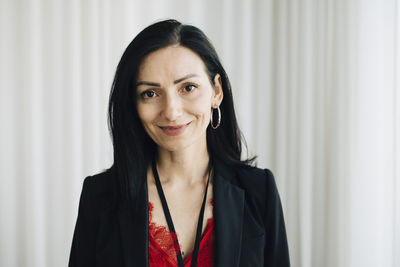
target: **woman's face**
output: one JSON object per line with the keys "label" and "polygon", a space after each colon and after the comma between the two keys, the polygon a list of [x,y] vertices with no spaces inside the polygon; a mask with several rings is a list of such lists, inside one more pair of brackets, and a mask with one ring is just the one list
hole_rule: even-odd
{"label": "woman's face", "polygon": [[214,78],[214,86],[212,85],[206,72],[206,68],[201,58],[190,49],[180,46],[170,46],[151,53],[143,60],[140,66],[136,86],[138,115],[147,133],[160,147],[169,151],[178,151],[195,144],[201,146],[206,145],[206,130],[210,121],[211,109],[220,105],[223,95],[219,73]]}

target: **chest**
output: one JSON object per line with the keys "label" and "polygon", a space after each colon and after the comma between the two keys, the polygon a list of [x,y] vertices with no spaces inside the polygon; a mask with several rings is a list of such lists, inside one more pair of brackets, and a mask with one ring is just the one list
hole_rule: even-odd
{"label": "chest", "polygon": [[[204,187],[198,186],[200,187],[189,188],[179,190],[176,188],[171,188],[165,187],[163,189],[174,226],[176,231],[179,244],[183,253],[183,259],[193,251],[195,241],[199,215],[204,195]],[[163,208],[155,185],[149,183],[148,188],[148,193],[149,201],[153,207],[151,211],[151,223],[157,227],[164,227],[169,232],[168,224],[166,220]],[[213,193],[213,187],[210,182],[208,190],[204,215],[202,229],[202,233],[204,233],[208,220],[213,218],[213,207],[212,203]]]}

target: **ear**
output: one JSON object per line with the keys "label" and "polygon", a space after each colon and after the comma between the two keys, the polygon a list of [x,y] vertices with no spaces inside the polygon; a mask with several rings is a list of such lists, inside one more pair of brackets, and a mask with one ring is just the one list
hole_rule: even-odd
{"label": "ear", "polygon": [[217,108],[221,103],[223,99],[223,95],[222,82],[220,74],[217,73],[214,78],[214,87],[212,99],[212,108]]}

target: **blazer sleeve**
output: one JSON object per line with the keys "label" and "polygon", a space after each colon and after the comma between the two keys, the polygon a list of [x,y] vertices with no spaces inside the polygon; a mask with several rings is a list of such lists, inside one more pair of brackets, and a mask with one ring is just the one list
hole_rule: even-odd
{"label": "blazer sleeve", "polygon": [[265,222],[266,232],[264,266],[267,267],[285,267],[290,266],[290,262],[288,248],[284,218],[280,198],[272,172],[266,168],[265,171],[267,177],[266,198],[266,207]]}
{"label": "blazer sleeve", "polygon": [[77,219],[74,233],[73,238],[69,261],[69,267],[90,267],[95,266],[95,252],[96,228],[97,228],[96,223],[95,215],[92,198],[92,193],[93,189],[91,177],[87,177],[84,181],[82,190],[80,200]]}

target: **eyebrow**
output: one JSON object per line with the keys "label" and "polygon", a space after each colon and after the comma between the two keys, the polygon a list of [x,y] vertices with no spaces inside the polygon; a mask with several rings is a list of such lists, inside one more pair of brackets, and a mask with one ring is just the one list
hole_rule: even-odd
{"label": "eyebrow", "polygon": [[143,81],[139,82],[138,83],[137,81],[136,86],[145,85],[147,85],[156,87],[160,87],[160,84],[159,83],[155,83]]}
{"label": "eyebrow", "polygon": [[[160,87],[160,84],[158,83],[143,81],[141,81],[136,83],[136,86],[145,85],[157,87]],[[196,74],[189,74],[185,76],[174,81],[174,85],[175,84],[182,82],[182,81],[192,77],[194,77],[199,76]]]}
{"label": "eyebrow", "polygon": [[199,76],[196,74],[189,74],[181,78],[174,81],[174,84],[180,83],[182,81],[192,77]]}

